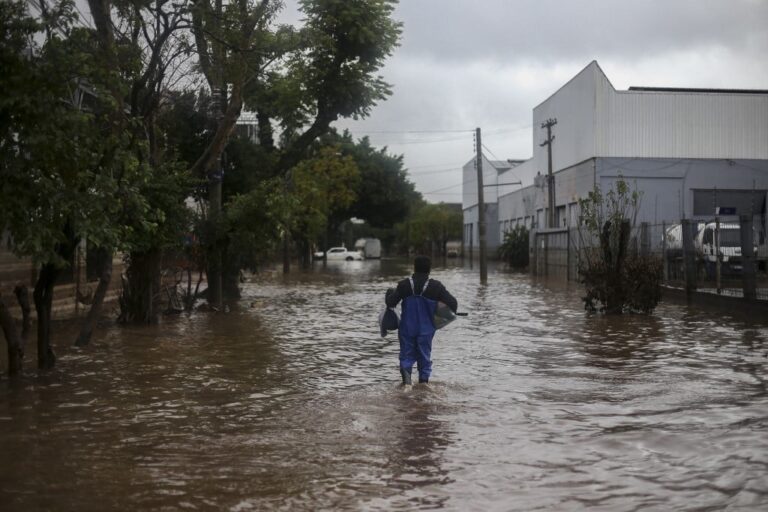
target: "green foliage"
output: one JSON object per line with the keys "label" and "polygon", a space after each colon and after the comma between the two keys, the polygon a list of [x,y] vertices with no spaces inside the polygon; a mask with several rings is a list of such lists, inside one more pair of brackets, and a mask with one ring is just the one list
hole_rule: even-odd
{"label": "green foliage", "polygon": [[625,222],[629,222],[630,226],[634,227],[637,213],[642,195],[639,191],[631,189],[629,185],[620,175],[612,187],[604,195],[598,185],[590,192],[587,197],[579,201],[581,215],[582,231],[594,238],[603,236],[605,225],[611,226],[607,233],[609,247],[614,258],[620,254],[619,250],[621,231],[620,226]]}
{"label": "green foliage", "polygon": [[350,155],[356,163],[360,173],[360,179],[357,191],[357,199],[343,214],[344,218],[354,217],[365,220],[373,228],[391,228],[396,224],[405,220],[410,212],[421,202],[421,195],[415,191],[414,184],[408,180],[407,172],[403,167],[403,157],[387,154],[387,148],[377,149],[371,146],[367,136],[354,142],[350,134],[346,132],[340,135],[334,133],[329,136],[330,141],[339,141],[342,153]]}
{"label": "green foliage", "polygon": [[391,0],[302,0],[299,5],[305,16],[304,25],[298,30],[283,28],[269,32],[265,52],[280,63],[250,79],[245,92],[245,103],[248,109],[259,113],[259,131],[261,142],[266,148],[272,146],[272,119],[281,127],[278,169],[285,172],[307,156],[316,140],[329,132],[330,124],[340,118],[361,118],[369,115],[374,105],[391,95],[391,88],[378,74],[386,59],[397,46],[400,34],[400,25],[391,18],[396,1]]}
{"label": "green foliage", "polygon": [[[63,1],[52,4],[43,26],[14,9],[15,3],[1,3],[3,32],[10,35],[1,42],[4,71],[0,76],[0,88],[4,91],[0,105],[0,185],[0,202],[3,206],[0,228],[11,233],[12,248],[17,255],[31,257],[39,264],[53,263],[59,266],[66,264],[57,254],[60,245],[69,242],[68,237],[87,238],[96,244],[114,247],[126,241],[131,228],[120,222],[126,209],[141,223],[148,206],[138,189],[148,178],[148,168],[131,149],[130,132],[109,130],[112,103],[109,96],[99,92],[115,87],[114,76],[93,63],[94,43],[90,31],[71,27],[74,19],[71,2]],[[32,42],[34,33],[48,29],[43,45],[21,46],[21,41]]]}
{"label": "green foliage", "polygon": [[[173,158],[185,163],[188,168],[199,158],[202,148],[206,147],[210,142],[216,129],[216,120],[210,115],[213,108],[211,96],[205,90],[197,93],[190,91],[169,91],[165,94],[164,105],[158,114],[158,127],[167,152]],[[200,175],[194,177],[202,180],[206,176]]]}
{"label": "green foliage", "polygon": [[651,313],[659,302],[662,273],[662,266],[658,258],[650,256],[639,256],[629,251],[629,243],[641,197],[637,190],[633,190],[620,175],[613,187],[605,194],[597,187],[584,199],[580,200],[582,222],[580,229],[581,250],[578,271],[582,282],[586,288],[586,294],[583,298],[586,310],[611,314],[630,312]]}
{"label": "green foliage", "polygon": [[529,231],[524,225],[517,225],[510,231],[505,232],[504,240],[498,250],[498,257],[507,263],[510,267],[519,269],[526,268],[529,263]]}
{"label": "green foliage", "polygon": [[624,270],[624,280],[627,291],[626,308],[630,311],[651,314],[661,299],[661,286],[663,279],[663,263],[661,258],[653,256],[630,255],[627,259]]}
{"label": "green foliage", "polygon": [[446,255],[446,243],[453,239],[460,239],[463,219],[461,211],[442,204],[424,204],[414,212],[412,216],[404,223],[399,228],[400,235],[399,242],[402,247],[410,247],[418,252],[431,253],[437,250],[441,255]]}
{"label": "green foliage", "polygon": [[326,109],[341,117],[366,117],[375,103],[391,94],[390,87],[376,74],[398,43],[401,25],[390,18],[397,1],[389,0],[301,0],[300,5],[306,16],[304,36],[310,43],[306,58],[296,62],[297,70],[316,108],[321,111]]}
{"label": "green foliage", "polygon": [[219,231],[229,244],[228,251],[230,257],[239,268],[257,269],[276,247],[286,227],[284,222],[290,215],[291,210],[296,207],[295,199],[285,194],[285,182],[281,179],[275,178],[262,181],[257,187],[247,193],[233,196],[226,205],[224,222]]}
{"label": "green foliage", "polygon": [[294,207],[291,212],[289,225],[294,235],[309,240],[316,239],[325,232],[329,217],[335,212],[348,208],[356,198],[355,190],[358,185],[360,177],[355,161],[349,156],[342,156],[337,146],[328,146],[321,149],[314,158],[303,161],[292,170],[290,194],[294,201]]}

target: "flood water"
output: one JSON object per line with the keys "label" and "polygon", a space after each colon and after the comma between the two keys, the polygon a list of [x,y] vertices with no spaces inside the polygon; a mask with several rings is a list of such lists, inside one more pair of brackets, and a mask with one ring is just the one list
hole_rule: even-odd
{"label": "flood water", "polygon": [[58,368],[46,377],[33,374],[34,357],[27,357],[28,376],[15,385],[0,381],[0,510],[406,510],[767,510],[768,502],[768,324],[741,317],[716,315],[677,304],[662,304],[653,316],[595,317],[583,312],[578,288],[537,282],[526,276],[491,270],[487,287],[479,287],[477,272],[460,266],[436,269],[432,276],[442,280],[469,314],[439,332],[435,338],[433,383],[408,390],[399,388],[396,336],[380,339],[375,321],[386,289],[409,272],[407,263],[386,260],[319,265],[310,273],[263,276],[245,285],[243,301],[228,314],[199,313],[167,319],[158,327],[101,329],[93,346],[83,350],[69,347],[70,333],[60,334]]}

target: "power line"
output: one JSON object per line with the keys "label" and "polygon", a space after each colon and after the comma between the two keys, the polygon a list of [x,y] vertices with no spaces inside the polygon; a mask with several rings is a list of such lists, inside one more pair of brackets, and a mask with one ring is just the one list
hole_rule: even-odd
{"label": "power line", "polygon": [[424,144],[438,143],[449,142],[454,142],[458,141],[465,140],[465,137],[446,137],[444,138],[437,138],[417,140],[391,141],[378,142],[378,144],[389,145],[401,145]]}
{"label": "power line", "polygon": [[[452,130],[440,129],[401,130],[368,130],[362,129],[346,128],[346,130],[355,133],[397,134],[418,134],[441,133],[467,133],[474,132],[474,129],[456,129]],[[533,126],[529,124],[529,125],[510,127],[500,127],[484,131],[487,133],[495,133],[493,134],[518,131],[528,129]]]}
{"label": "power line", "polygon": [[[517,179],[518,183],[507,183],[510,185],[521,184],[521,179],[513,172],[510,170],[514,167],[511,166],[507,168],[499,168],[494,165],[493,161],[489,160],[490,164],[498,171],[508,171],[513,177]],[[488,151],[497,161],[501,161],[483,142],[482,147]],[[500,185],[507,185],[505,184],[497,184]]]}
{"label": "power line", "polygon": [[451,168],[447,169],[442,169],[422,172],[412,173],[415,176],[421,176],[433,174],[437,174],[451,172],[460,171],[464,169],[462,168]]}
{"label": "power line", "polygon": [[358,131],[358,133],[362,132],[363,133],[386,134],[420,134],[443,133],[470,133],[475,130],[406,130],[352,130],[347,128],[348,131],[353,132]]}
{"label": "power line", "polygon": [[[425,194],[429,194],[437,192],[460,186],[465,185],[474,181],[473,179],[469,179],[464,181],[460,183],[445,187],[440,188],[430,192],[422,192]],[[489,174],[483,173],[483,178],[488,178],[493,177],[493,173]]]}
{"label": "power line", "polygon": [[502,133],[508,133],[525,130],[532,128],[531,124],[527,125],[515,127],[505,128],[500,128],[484,130],[486,137],[488,134],[495,135]]}
{"label": "power line", "polygon": [[470,182],[472,180],[469,180],[464,182],[445,187],[444,187],[427,192],[423,192],[423,194],[433,194],[441,192],[445,190],[448,190],[459,186],[463,186],[465,184]]}
{"label": "power line", "polygon": [[418,166],[412,166],[408,168],[409,170],[420,169],[432,168],[436,167],[445,168],[448,166],[452,165],[452,163],[446,163],[444,164],[433,164]]}
{"label": "power line", "polygon": [[490,155],[498,161],[501,161],[501,159],[496,156],[483,142],[482,144],[482,148],[486,149]]}

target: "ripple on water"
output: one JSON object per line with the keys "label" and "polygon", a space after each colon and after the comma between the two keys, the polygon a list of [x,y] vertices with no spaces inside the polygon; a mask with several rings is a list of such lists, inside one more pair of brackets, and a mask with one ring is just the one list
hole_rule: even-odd
{"label": "ripple on water", "polygon": [[663,304],[653,316],[597,317],[582,312],[579,289],[534,282],[526,276],[492,271],[488,286],[478,286],[476,274],[459,266],[435,271],[470,314],[436,334],[433,383],[406,390],[398,386],[396,335],[380,339],[375,323],[385,290],[409,270],[406,262],[384,261],[322,266],[290,277],[263,277],[244,286],[242,303],[227,315],[197,314],[170,319],[155,328],[107,328],[89,350],[70,350],[61,339],[59,369],[47,378],[28,377],[23,385],[0,390],[0,452],[8,462],[0,465],[0,497],[8,510],[51,509],[124,509],[281,510],[314,509],[383,510],[434,508],[477,510],[596,509],[600,510],[768,508],[768,393],[766,388],[768,331],[765,325],[732,318],[720,319],[688,307]]}

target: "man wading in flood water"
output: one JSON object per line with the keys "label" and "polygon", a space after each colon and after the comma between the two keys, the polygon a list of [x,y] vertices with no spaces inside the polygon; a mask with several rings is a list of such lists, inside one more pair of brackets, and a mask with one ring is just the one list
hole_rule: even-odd
{"label": "man wading in flood water", "polygon": [[428,383],[432,366],[431,358],[432,340],[436,330],[433,320],[438,301],[443,302],[455,313],[458,305],[456,300],[446,289],[442,283],[429,277],[431,262],[427,256],[417,256],[414,261],[414,272],[411,277],[401,280],[395,289],[390,288],[385,294],[386,307],[393,308],[402,300],[402,309],[398,332],[400,345],[399,360],[403,385],[410,385],[412,381],[411,376],[413,364],[417,362],[420,383]]}

